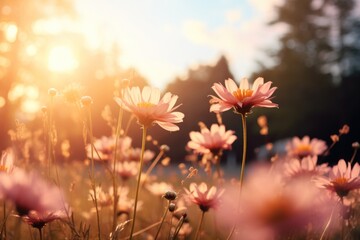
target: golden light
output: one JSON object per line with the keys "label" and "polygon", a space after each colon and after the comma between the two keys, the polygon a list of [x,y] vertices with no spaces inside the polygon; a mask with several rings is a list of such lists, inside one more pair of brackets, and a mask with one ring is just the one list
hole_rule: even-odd
{"label": "golden light", "polygon": [[77,68],[78,66],[78,62],[75,56],[73,51],[70,47],[64,46],[56,46],[51,49],[48,56],[48,68],[50,71],[57,72],[68,72],[73,70]]}

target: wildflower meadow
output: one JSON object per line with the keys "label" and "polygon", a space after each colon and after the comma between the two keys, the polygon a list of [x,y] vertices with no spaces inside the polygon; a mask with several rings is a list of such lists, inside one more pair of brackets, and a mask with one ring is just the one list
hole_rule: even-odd
{"label": "wildflower meadow", "polygon": [[[30,129],[24,124],[18,123],[17,128],[9,132],[12,143],[1,155],[0,170],[1,239],[212,239],[238,239],[255,240],[288,239],[360,239],[360,168],[357,155],[359,143],[354,140],[351,159],[340,159],[331,166],[326,160],[332,153],[332,148],[352,129],[349,125],[340,126],[337,133],[329,136],[330,144],[321,139],[295,136],[287,141],[282,152],[276,152],[270,143],[266,144],[267,160],[248,162],[248,119],[252,117],[254,111],[261,112],[265,107],[275,111],[282,107],[276,103],[277,87],[262,78],[250,82],[244,78],[238,83],[231,79],[220,79],[212,87],[213,94],[209,96],[208,114],[218,120],[207,127],[200,119],[199,128],[188,133],[186,150],[190,160],[173,163],[167,154],[173,150],[165,143],[157,142],[157,131],[179,132],[186,121],[186,116],[182,111],[182,99],[176,95],[148,86],[143,87],[133,86],[131,80],[123,80],[120,88],[113,98],[117,106],[117,114],[103,114],[103,124],[110,128],[112,134],[108,136],[95,136],[93,132],[93,116],[101,113],[92,111],[94,99],[90,96],[81,96],[76,89],[62,91],[52,88],[48,90],[48,101],[42,109],[42,128],[36,139],[37,129]],[[78,139],[86,153],[85,159],[73,159],[69,144],[62,144],[60,150],[56,147],[57,136],[61,134],[55,115],[55,100],[59,104],[70,104],[81,116],[77,126],[68,126],[83,129]],[[234,170],[237,177],[229,177],[222,163],[230,150],[241,153],[241,163]],[[222,112],[232,112],[232,119],[242,127],[240,134],[228,128],[222,117]],[[267,135],[269,128],[266,115],[257,118],[259,134]],[[139,129],[141,144],[136,146],[128,130],[130,125]],[[147,131],[157,125],[161,128],[150,136]],[[232,148],[234,141],[240,141],[242,147],[237,149]],[[67,161],[60,161],[57,156],[62,156]],[[31,156],[39,156],[35,160]]]}

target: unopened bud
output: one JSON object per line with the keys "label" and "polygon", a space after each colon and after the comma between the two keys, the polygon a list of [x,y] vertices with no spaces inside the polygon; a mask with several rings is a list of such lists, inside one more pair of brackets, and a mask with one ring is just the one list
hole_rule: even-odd
{"label": "unopened bud", "polygon": [[84,96],[82,97],[81,98],[81,102],[83,106],[90,106],[88,105],[92,104],[92,98],[89,96]]}
{"label": "unopened bud", "polygon": [[164,196],[167,200],[172,201],[170,200],[175,200],[177,196],[176,192],[172,191],[167,191]]}
{"label": "unopened bud", "polygon": [[166,152],[170,150],[169,146],[164,144],[160,146],[160,150]]}
{"label": "unopened bud", "polygon": [[360,146],[359,142],[354,142],[353,144],[352,142],[352,147],[356,149],[358,149]]}
{"label": "unopened bud", "polygon": [[57,92],[58,91],[54,88],[50,88],[49,90],[48,88],[48,94],[52,97],[56,96]]}
{"label": "unopened bud", "polygon": [[170,203],[168,208],[170,212],[174,212],[174,211],[176,207],[175,203]]}

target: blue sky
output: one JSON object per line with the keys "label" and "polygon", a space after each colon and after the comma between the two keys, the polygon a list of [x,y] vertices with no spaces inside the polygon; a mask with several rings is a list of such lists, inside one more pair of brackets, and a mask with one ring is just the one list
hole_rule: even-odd
{"label": "blue sky", "polygon": [[229,59],[231,70],[237,79],[248,76],[256,69],[256,60],[262,60],[270,65],[274,60],[267,58],[263,50],[278,47],[277,37],[284,31],[284,27],[278,26],[274,28],[266,27],[266,22],[274,17],[273,5],[282,1],[280,0],[211,0],[207,1],[183,0],[153,0],[133,1],[111,0],[77,0],[77,6],[84,32],[88,37],[89,46],[94,48],[110,46],[114,41],[120,45],[120,64],[125,67],[134,67],[156,87],[162,88],[177,76],[184,76],[188,68],[196,68],[196,64],[212,64],[223,54]]}

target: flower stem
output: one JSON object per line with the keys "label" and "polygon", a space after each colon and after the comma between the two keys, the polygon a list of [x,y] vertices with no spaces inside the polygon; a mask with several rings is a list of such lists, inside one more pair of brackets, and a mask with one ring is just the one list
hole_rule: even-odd
{"label": "flower stem", "polygon": [[136,217],[136,213],[138,200],[139,190],[141,178],[143,162],[144,152],[145,152],[146,136],[147,127],[145,126],[143,126],[142,139],[142,145],[140,159],[140,163],[138,176],[137,183],[135,199],[133,215],[133,219],[132,224],[130,235],[130,240],[132,239],[135,225]]}
{"label": "flower stem", "polygon": [[195,240],[198,240],[201,229],[201,228],[203,221],[205,212],[203,210],[200,218],[200,220],[197,230],[195,237]]}
{"label": "flower stem", "polygon": [[145,183],[147,178],[150,174],[151,172],[157,164],[163,155],[164,154],[164,150],[160,150],[159,154],[157,156],[150,166],[149,167],[145,173],[144,177],[144,181],[143,184]]}
{"label": "flower stem", "polygon": [[97,201],[96,186],[95,178],[94,161],[94,149],[93,140],[92,123],[92,119],[91,115],[90,106],[87,110],[88,114],[89,128],[89,134],[91,150],[91,176],[90,174],[92,188],[94,196],[94,203],[96,211],[97,222],[98,234],[98,239],[100,240],[101,238],[100,218],[99,213]]}
{"label": "flower stem", "polygon": [[[241,113],[242,124],[243,134],[243,144],[242,161],[240,173],[240,183],[238,195],[237,200],[237,204],[236,217],[238,214],[239,208],[240,204],[239,204],[242,188],[245,170],[246,155],[247,147],[247,132],[246,119],[246,115]],[[227,240],[231,239],[232,236],[236,228],[236,220],[235,218],[235,222],[232,228],[228,237],[227,236]]]}
{"label": "flower stem", "polygon": [[44,239],[43,238],[42,233],[42,228],[38,228],[39,232],[40,240]]}
{"label": "flower stem", "polygon": [[115,146],[114,150],[113,169],[113,192],[114,196],[113,213],[113,217],[112,232],[114,232],[116,228],[117,222],[117,211],[118,195],[117,191],[116,170],[117,158],[118,140],[120,136],[121,124],[122,126],[123,109],[121,105],[120,107],[117,124],[115,136]]}
{"label": "flower stem", "polygon": [[167,213],[169,209],[170,201],[168,201],[168,206],[167,206],[165,211],[164,212],[160,225],[155,236],[154,240],[156,240],[158,237],[164,221],[166,217]]}
{"label": "flower stem", "polygon": [[185,216],[183,215],[180,219],[174,231],[174,233],[171,239],[174,240],[175,240],[185,220]]}
{"label": "flower stem", "polygon": [[246,116],[245,114],[241,114],[242,123],[243,131],[243,147],[242,162],[240,176],[240,184],[239,195],[241,195],[242,186],[244,177],[245,167],[246,158],[247,144],[247,131],[246,120]]}
{"label": "flower stem", "polygon": [[358,148],[355,148],[352,156],[350,162],[350,164],[352,164],[354,160],[358,150]]}

